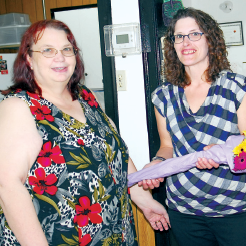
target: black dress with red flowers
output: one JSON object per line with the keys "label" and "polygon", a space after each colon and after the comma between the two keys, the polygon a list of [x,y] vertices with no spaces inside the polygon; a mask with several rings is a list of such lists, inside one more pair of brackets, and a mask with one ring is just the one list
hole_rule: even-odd
{"label": "black dress with red flowers", "polygon": [[[25,186],[29,192],[39,220],[49,244],[53,246],[77,245],[81,246],[90,245],[97,246],[137,245],[134,223],[127,186],[128,151],[124,142],[112,126],[93,95],[86,87],[82,86],[78,99],[83,109],[86,119],[86,123],[82,123],[58,109],[55,105],[38,95],[20,90],[11,93],[4,98],[15,97],[21,98],[28,104],[35,120],[37,128],[43,140],[43,146],[35,162],[29,171]],[[0,245],[10,246],[19,244],[10,228],[0,207]]]}

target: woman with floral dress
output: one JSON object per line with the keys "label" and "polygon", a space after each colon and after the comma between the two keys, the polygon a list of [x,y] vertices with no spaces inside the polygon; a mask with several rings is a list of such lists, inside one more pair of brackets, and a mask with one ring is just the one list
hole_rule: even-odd
{"label": "woman with floral dress", "polygon": [[0,245],[28,245],[32,246],[59,245],[137,245],[135,230],[130,197],[142,211],[154,229],[161,230],[168,229],[168,216],[163,206],[154,200],[149,192],[137,186],[132,187],[129,194],[127,187],[127,174],[136,171],[133,163],[128,154],[127,147],[115,129],[113,122],[104,113],[93,94],[89,89],[80,84],[84,71],[83,63],[81,58],[73,35],[65,24],[56,20],[45,20],[33,23],[24,34],[14,66],[14,85],[7,90],[1,92],[6,96],[0,105],[0,156]]}

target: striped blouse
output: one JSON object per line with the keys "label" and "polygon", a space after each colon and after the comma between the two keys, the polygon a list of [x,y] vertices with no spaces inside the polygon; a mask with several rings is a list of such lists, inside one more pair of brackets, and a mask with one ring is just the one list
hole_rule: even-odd
{"label": "striped blouse", "polygon": [[[240,134],[237,124],[237,111],[242,101],[246,91],[246,78],[238,74],[223,71],[218,79],[210,86],[207,97],[198,111],[194,114],[190,109],[183,88],[165,82],[152,93],[152,101],[155,106],[161,115],[166,118],[167,129],[172,139],[173,149],[173,156],[182,156],[197,151],[203,150],[204,146],[211,144],[221,144],[225,142],[230,135],[236,135]],[[167,178],[167,204],[169,208],[183,213],[204,216],[217,217],[242,212],[246,210],[246,174],[236,175],[232,173],[227,165],[220,165],[220,168],[208,170],[207,169],[201,170],[193,168],[183,173],[180,173]]]}

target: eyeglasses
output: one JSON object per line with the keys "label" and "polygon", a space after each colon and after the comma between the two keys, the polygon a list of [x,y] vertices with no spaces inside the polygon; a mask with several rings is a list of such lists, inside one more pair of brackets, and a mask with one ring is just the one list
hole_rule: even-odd
{"label": "eyeglasses", "polygon": [[[44,57],[49,58],[55,57],[59,50],[58,50],[54,48],[47,48],[41,51],[39,51],[29,50],[32,52],[37,52],[41,53]],[[63,56],[69,57],[72,56],[76,55],[77,51],[77,49],[75,49],[72,47],[65,47],[64,49],[60,50]]]}
{"label": "eyeglasses", "polygon": [[187,35],[184,35],[180,34],[171,36],[171,39],[173,43],[178,44],[183,42],[185,37],[186,36],[190,39],[189,40],[193,41],[197,41],[201,39],[201,38],[204,33],[200,32],[202,33],[196,32],[192,32],[194,33],[190,33]]}

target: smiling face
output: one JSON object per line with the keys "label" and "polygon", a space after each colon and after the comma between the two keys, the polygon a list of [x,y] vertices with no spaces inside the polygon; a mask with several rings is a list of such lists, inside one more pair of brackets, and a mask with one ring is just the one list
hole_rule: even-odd
{"label": "smiling face", "polygon": [[[201,39],[197,41],[192,41],[186,36],[184,37],[184,41],[183,42],[178,44],[174,44],[174,47],[178,57],[180,61],[185,67],[198,66],[205,70],[207,69],[209,60],[208,55],[208,48],[207,41],[205,35],[202,35]],[[184,35],[189,35],[187,34],[197,32],[201,33],[202,31],[194,19],[190,17],[186,17],[186,18],[179,19],[176,23],[175,28],[174,35],[178,35],[179,34]]]}
{"label": "smiling face", "polygon": [[35,80],[41,89],[46,88],[57,86],[58,84],[61,85],[66,86],[74,72],[75,67],[76,63],[76,59],[75,56],[66,57],[62,55],[60,51],[67,47],[72,47],[71,43],[67,40],[67,34],[62,30],[58,30],[51,28],[46,28],[43,33],[42,38],[36,42],[38,43],[32,45],[31,50],[36,51],[42,51],[49,48],[54,48],[59,50],[55,57],[49,58],[44,57],[41,53],[37,52],[32,52],[32,56],[27,56],[27,58],[31,68],[33,69]]}

